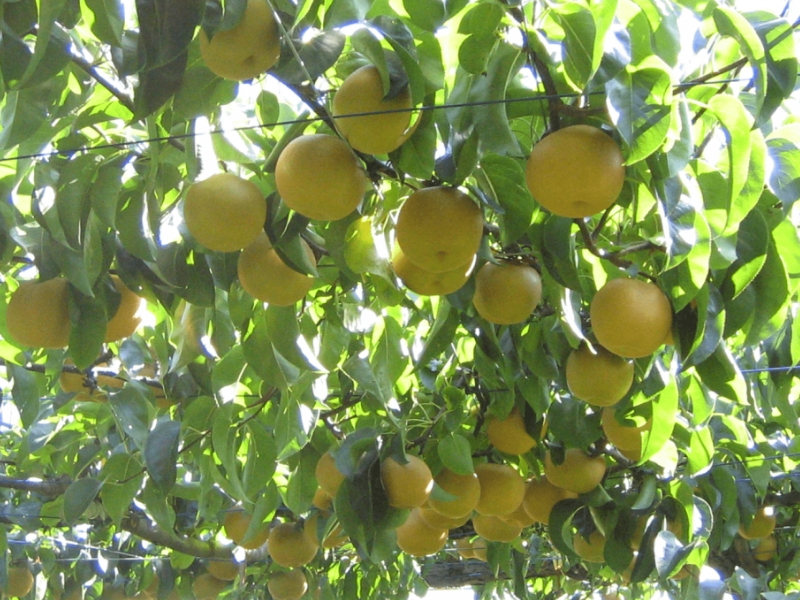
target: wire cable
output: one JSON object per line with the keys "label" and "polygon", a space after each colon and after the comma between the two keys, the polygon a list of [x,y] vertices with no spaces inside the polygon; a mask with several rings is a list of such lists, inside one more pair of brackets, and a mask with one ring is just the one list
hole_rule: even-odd
{"label": "wire cable", "polygon": [[[83,152],[91,152],[116,148],[120,149],[153,143],[176,141],[206,135],[217,135],[249,130],[291,126],[296,124],[320,122],[325,118],[318,116],[310,116],[302,119],[294,119],[221,129],[198,133],[193,132],[166,136],[157,136],[135,140],[125,140],[118,142],[110,142],[91,146],[87,146],[7,157],[0,157],[0,163],[70,155]],[[381,111],[368,111],[332,117],[334,120],[382,114],[403,113],[413,113],[436,110],[443,110],[498,105],[505,105],[526,102],[539,102],[560,99],[573,99],[593,95],[605,95],[602,91],[587,93],[542,94],[521,98],[514,98],[435,105],[425,105],[417,107],[396,109]],[[750,81],[749,78],[732,79],[705,81],[694,83],[677,84],[673,87],[683,90],[702,85],[716,85],[734,82]]]}

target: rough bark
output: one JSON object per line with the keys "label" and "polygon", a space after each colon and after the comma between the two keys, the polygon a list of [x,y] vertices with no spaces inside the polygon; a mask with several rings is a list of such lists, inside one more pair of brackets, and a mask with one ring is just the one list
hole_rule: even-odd
{"label": "rough bark", "polygon": [[[487,563],[477,560],[468,560],[457,562],[443,562],[435,563],[423,572],[423,577],[431,588],[457,588],[472,585],[481,585],[492,581],[512,579],[512,575],[500,572],[496,574]],[[552,561],[548,561],[530,568],[526,574],[526,579],[545,578],[560,575],[570,576],[555,565]]]}

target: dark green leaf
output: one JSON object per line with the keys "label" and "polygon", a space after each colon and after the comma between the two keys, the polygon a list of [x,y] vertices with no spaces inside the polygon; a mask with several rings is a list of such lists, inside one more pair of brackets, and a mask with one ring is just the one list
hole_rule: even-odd
{"label": "dark green leaf", "polygon": [[148,472],[152,480],[165,495],[169,494],[176,481],[177,473],[178,449],[180,441],[181,425],[179,421],[168,420],[159,422],[153,430],[148,435],[144,450],[144,456]]}
{"label": "dark green leaf", "polygon": [[85,477],[72,482],[64,493],[64,518],[68,525],[75,525],[83,514],[94,501],[103,484],[101,481],[91,477]]}
{"label": "dark green leaf", "polygon": [[301,43],[293,40],[297,53],[296,57],[292,51],[283,53],[291,58],[285,62],[281,61],[275,70],[275,76],[282,80],[292,84],[298,84],[306,82],[314,82],[330,68],[334,65],[341,54],[345,43],[345,35],[336,30],[326,30]]}
{"label": "dark green leaf", "polygon": [[403,0],[403,5],[414,25],[428,31],[435,32],[447,17],[444,5],[440,0]]}
{"label": "dark green leaf", "polygon": [[9,364],[8,368],[13,379],[13,385],[11,391],[13,401],[19,412],[23,427],[28,428],[34,423],[39,416],[41,391],[37,380],[37,376],[30,371],[20,366]]}
{"label": "dark green leaf", "polygon": [[124,12],[122,4],[119,0],[86,0],[86,5],[92,13],[94,18],[91,27],[91,31],[100,41],[113,46],[122,46],[122,34],[124,26]]}
{"label": "dark green leaf", "polygon": [[127,513],[133,501],[141,487],[144,476],[144,469],[136,457],[129,454],[115,454],[109,458],[100,471],[100,478],[103,482],[103,487],[101,491],[101,499],[104,508],[114,522],[118,524]]}
{"label": "dark green leaf", "polygon": [[293,397],[287,394],[282,398],[275,424],[274,434],[278,453],[278,460],[284,460],[302,450],[309,441],[315,425],[317,417],[316,413]]}
{"label": "dark green leaf", "polygon": [[464,436],[457,434],[452,434],[441,439],[438,444],[437,448],[439,456],[444,466],[455,473],[462,475],[468,475],[474,473],[472,455],[472,450],[468,440]]}
{"label": "dark green leaf", "polygon": [[136,445],[140,450],[144,449],[148,433],[150,420],[149,415],[150,406],[144,395],[137,390],[135,386],[128,384],[118,392],[110,394],[109,402],[113,412],[122,431],[133,439]]}
{"label": "dark green leaf", "polygon": [[753,27],[744,16],[731,7],[719,6],[712,13],[713,19],[720,34],[733,37],[739,44],[743,53],[747,58],[753,71],[753,82],[755,89],[755,107],[756,113],[760,112],[765,96],[767,85],[767,72],[764,47],[761,40]]}
{"label": "dark green leaf", "polygon": [[80,369],[84,369],[90,366],[101,351],[105,336],[107,319],[105,304],[97,297],[88,297],[73,290],[69,298],[71,326],[69,340],[70,354],[76,366]]}
{"label": "dark green leaf", "polygon": [[602,55],[595,57],[595,37],[597,33],[594,16],[591,11],[584,6],[574,2],[568,2],[555,7],[554,17],[564,31],[564,64],[566,72],[576,89],[582,90],[599,65],[599,61]]}
{"label": "dark green leaf", "polygon": [[800,197],[800,124],[791,124],[774,131],[767,139],[768,153],[773,162],[774,167],[767,182],[771,190],[783,203],[784,212],[788,210]]}
{"label": "dark green leaf", "polygon": [[636,65],[630,65],[607,83],[608,102],[612,117],[619,132],[629,147],[626,163],[633,164],[648,157],[663,144],[669,131],[671,123],[672,82],[667,65],[656,56],[651,56]]}
{"label": "dark green leaf", "polygon": [[785,20],[767,12],[758,11],[744,14],[746,18],[753,26],[762,43],[766,53],[767,77],[767,89],[763,104],[756,119],[757,125],[761,126],[768,121],[783,101],[791,96],[794,90],[798,71],[798,61],[795,55],[795,48],[791,25]]}

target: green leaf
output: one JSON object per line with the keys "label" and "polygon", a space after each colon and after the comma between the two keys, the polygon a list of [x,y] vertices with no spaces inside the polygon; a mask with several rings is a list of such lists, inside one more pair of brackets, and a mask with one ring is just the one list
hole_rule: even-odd
{"label": "green leaf", "polygon": [[418,117],[419,123],[411,137],[397,150],[389,155],[402,171],[409,175],[423,180],[430,178],[435,166],[435,157],[437,137],[433,119],[433,111],[423,111]]}
{"label": "green leaf", "polygon": [[660,578],[664,579],[675,573],[677,569],[681,566],[692,550],[691,546],[684,546],[678,538],[671,531],[663,530],[658,533],[654,542],[654,552],[656,569]]}
{"label": "green leaf", "polygon": [[110,394],[109,402],[121,430],[132,439],[140,450],[144,449],[148,433],[150,421],[149,415],[150,405],[144,396],[130,383],[118,392]]}
{"label": "green leaf", "polygon": [[736,260],[729,269],[721,289],[726,301],[736,298],[756,277],[765,263],[770,241],[770,232],[763,214],[758,210],[753,210],[741,223],[738,229],[738,234],[736,246]]}
{"label": "green leaf", "polygon": [[599,413],[591,416],[586,413],[588,405],[584,402],[570,396],[566,396],[554,400],[550,405],[547,412],[548,428],[556,437],[564,442],[565,446],[584,449],[603,436],[600,426]]}
{"label": "green leaf", "polygon": [[642,455],[639,462],[642,463],[657,453],[671,437],[675,423],[678,410],[678,388],[674,377],[666,373],[662,365],[655,363],[654,368],[658,370],[661,379],[667,378],[668,383],[652,402],[652,425],[650,430],[645,433],[642,445]]}
{"label": "green leaf", "polygon": [[767,77],[767,89],[763,104],[756,118],[756,125],[761,126],[766,124],[783,101],[789,98],[794,91],[798,70],[798,61],[795,55],[794,39],[792,34],[793,28],[785,19],[777,18],[771,13],[759,11],[744,14],[746,18],[753,26],[761,41],[766,53]]}
{"label": "green leaf", "polygon": [[98,297],[89,297],[72,290],[69,297],[71,326],[69,340],[70,354],[76,366],[80,369],[84,369],[90,366],[101,351],[105,336],[107,319],[105,305]]}
{"label": "green leaf", "polygon": [[491,2],[481,2],[474,5],[462,18],[459,24],[458,31],[459,34],[485,36],[493,34],[500,24],[504,14],[503,8],[499,3]]}
{"label": "green leaf", "polygon": [[345,24],[364,20],[371,5],[371,0],[337,0],[331,4],[330,8],[325,14],[325,18],[323,27],[327,30],[336,28],[338,26]]}
{"label": "green leaf", "polygon": [[492,54],[498,42],[497,36],[493,33],[488,35],[469,35],[460,45],[458,54],[460,66],[467,72],[474,75],[480,75],[486,72]]}
{"label": "green leaf", "polygon": [[609,112],[620,134],[628,146],[627,164],[633,164],[648,157],[663,145],[670,130],[672,114],[672,83],[668,66],[656,56],[649,56],[637,65],[630,65],[606,83]]}
{"label": "green leaf", "polygon": [[[53,44],[57,44],[62,30],[56,26],[56,21],[64,9],[67,0],[52,0],[41,5],[38,22],[35,48],[24,74],[18,84],[19,89],[29,82],[39,83],[38,68],[48,54],[52,50]],[[48,79],[47,75],[43,79]]]}
{"label": "green leaf", "polygon": [[745,344],[752,345],[772,335],[784,322],[785,309],[790,299],[789,290],[789,283],[786,269],[776,245],[771,241],[768,248],[766,259],[762,268],[751,285],[754,289],[757,298],[754,311],[749,322]]}
{"label": "green leaf", "polygon": [[122,44],[122,36],[124,25],[124,12],[122,4],[119,0],[85,0],[86,4],[93,16],[93,21],[90,27],[92,32],[100,41],[110,45],[120,47]]}
{"label": "green leaf", "polygon": [[[721,340],[725,322],[725,316],[723,298],[715,286],[709,283],[699,291],[695,298],[696,308],[689,308],[682,311],[681,315],[685,315],[687,309],[691,312],[690,317],[694,317],[696,321],[694,340],[689,351],[684,358],[684,364],[688,366],[702,362],[715,351]],[[683,343],[681,350],[685,350]]]}
{"label": "green leaf", "polygon": [[354,273],[371,273],[381,276],[389,281],[391,277],[387,259],[379,254],[372,230],[372,220],[367,217],[361,217],[350,224],[347,229],[344,248],[344,258],[347,265]]}
{"label": "green leaf", "polygon": [[21,142],[34,136],[39,129],[45,122],[49,108],[46,102],[35,88],[29,88],[24,90],[10,92],[6,94],[4,105],[0,111],[0,121],[4,124],[0,133],[0,150],[8,150]]}
{"label": "green leaf", "polygon": [[506,89],[510,81],[517,73],[524,61],[524,57],[518,48],[504,42],[500,42],[491,57],[485,75],[474,75],[461,68],[456,72],[455,83],[447,104],[469,103],[469,105],[456,107],[447,110],[447,119],[456,130],[466,132],[474,128],[478,133],[483,150],[500,154],[519,153],[519,144],[510,129],[503,104],[499,102],[505,98]]}
{"label": "green leaf", "polygon": [[527,232],[536,211],[536,204],[528,189],[523,168],[519,162],[509,157],[492,153],[488,153],[481,158],[480,167],[485,176],[487,191],[499,204],[505,211],[501,218],[501,230],[504,244],[509,244],[516,241]]}
{"label": "green leaf", "polygon": [[599,65],[599,61],[602,56],[595,58],[595,40],[597,33],[594,17],[591,11],[584,6],[574,2],[567,2],[560,5],[555,6],[553,16],[564,31],[564,65],[567,75],[576,89],[583,90],[589,80]]}
{"label": "green leaf", "polygon": [[186,58],[186,50],[194,36],[196,28],[202,21],[205,5],[204,0],[136,0],[136,9],[139,25],[138,52],[144,56],[144,66],[146,70],[152,70],[173,63],[180,57]]}
{"label": "green leaf", "polygon": [[444,302],[440,304],[439,309],[431,330],[423,347],[422,351],[416,361],[416,369],[427,367],[431,361],[439,357],[452,343],[457,329],[461,320],[458,311],[452,308],[448,302]]}
{"label": "green leaf", "polygon": [[[286,491],[285,498],[286,506],[296,514],[302,514],[307,512],[311,508],[311,504],[318,486],[315,474],[316,465],[319,455],[315,452],[307,452],[304,450],[300,455],[300,459],[299,463],[289,477],[289,481]],[[307,445],[306,449],[311,449]]]}
{"label": "green leaf", "polygon": [[8,367],[10,374],[13,379],[13,385],[11,391],[12,399],[20,414],[21,422],[26,429],[30,428],[36,421],[39,416],[40,406],[40,399],[42,395],[36,375],[30,371],[20,366],[9,364]]}
{"label": "green leaf", "polygon": [[386,381],[379,381],[368,361],[354,354],[346,361],[341,366],[342,371],[368,393],[375,397],[384,406],[388,403],[392,396],[392,391],[390,386],[388,386]]}
{"label": "green leaf", "polygon": [[[671,66],[677,65],[680,52],[682,48],[682,40],[679,22],[681,14],[680,7],[672,3],[665,3],[658,0],[634,0],[646,18],[650,35],[640,42],[640,48],[646,55],[655,54]],[[634,57],[635,62],[639,57]]]}
{"label": "green leaf", "polygon": [[554,546],[568,557],[574,557],[575,555],[571,542],[573,536],[571,523],[574,515],[583,507],[581,501],[569,499],[560,501],[554,505],[550,513],[549,522],[547,526],[548,534]]}
{"label": "green leaf", "polygon": [[288,395],[284,395],[281,400],[279,410],[276,418],[274,432],[276,445],[278,452],[278,460],[284,460],[302,450],[309,441],[317,419],[317,414],[304,404],[298,401],[296,397]]}
{"label": "green leaf", "polygon": [[767,139],[768,154],[772,161],[774,166],[767,182],[770,189],[781,201],[785,212],[800,198],[800,124],[794,123],[778,129],[771,133]]}
{"label": "green leaf", "polygon": [[750,131],[752,123],[752,118],[738,98],[728,95],[715,95],[709,103],[709,109],[715,115],[726,132],[728,138],[726,147],[728,158],[728,201],[726,205],[730,206],[742,191],[748,178],[748,172],[751,148],[750,139]]}
{"label": "green leaf", "polygon": [[155,484],[165,496],[170,492],[175,483],[177,475],[178,450],[180,442],[181,425],[179,421],[168,420],[159,422],[149,434],[143,451],[148,473]]}
{"label": "green leaf", "polygon": [[764,101],[767,85],[767,73],[764,47],[761,40],[753,27],[744,16],[732,8],[725,6],[718,6],[713,11],[712,15],[718,31],[722,34],[734,38],[739,44],[753,71],[753,84],[755,88],[755,107],[756,113],[760,112]]}
{"label": "green leaf", "polygon": [[576,236],[573,232],[574,221],[570,219],[550,214],[544,223],[541,246],[545,265],[549,274],[560,284],[575,291],[581,291],[581,285],[576,260]]}
{"label": "green leaf", "polygon": [[[211,72],[200,59],[194,62],[190,62],[183,75],[181,84],[174,97],[173,108],[177,117],[188,120],[203,115],[211,114],[216,108],[230,103],[235,99],[238,89],[238,83],[219,78]],[[270,123],[276,119],[263,120],[266,123]]]}
{"label": "green leaf", "polygon": [[763,133],[758,129],[753,129],[750,134],[750,151],[748,173],[748,177],[742,190],[733,200],[727,215],[726,233],[733,233],[737,227],[756,205],[761,197],[766,181],[766,161],[768,149]]}
{"label": "green leaf", "polygon": [[277,461],[277,450],[275,438],[258,422],[252,421],[247,424],[247,430],[249,434],[248,453],[244,468],[242,479],[248,497],[257,497],[263,490],[265,481],[269,481],[276,469]]}
{"label": "green leaf", "polygon": [[173,507],[167,502],[167,498],[154,483],[153,481],[148,479],[145,484],[144,490],[141,497],[149,514],[153,517],[158,526],[170,535],[173,536],[176,517]]}
{"label": "green leaf", "polygon": [[99,477],[104,482],[101,492],[101,500],[104,508],[114,522],[119,524],[128,511],[132,502],[140,490],[144,477],[144,469],[135,456],[128,454],[116,454],[111,456],[101,469]]}
{"label": "green leaf", "polygon": [[690,437],[690,441],[687,453],[688,465],[688,472],[692,475],[700,473],[708,467],[713,459],[714,455],[714,443],[712,434],[709,428],[705,427],[692,432]]}
{"label": "green leaf", "polygon": [[705,385],[716,393],[735,402],[744,403],[747,397],[747,385],[739,368],[729,350],[722,343],[712,355],[694,367]]}
{"label": "green leaf", "polygon": [[188,53],[183,53],[170,62],[139,73],[138,85],[134,91],[134,113],[137,119],[142,119],[152,114],[166,103],[169,99],[173,97],[180,88],[186,68],[188,57]]}
{"label": "green leaf", "polygon": [[438,444],[437,449],[440,458],[444,466],[455,473],[462,475],[469,475],[474,472],[472,456],[472,450],[469,442],[464,436],[457,434],[452,434],[441,439]]}
{"label": "green leaf", "polygon": [[[346,36],[338,30],[327,30],[318,33],[302,41],[292,40],[292,44],[296,47],[297,55],[291,52],[289,61],[279,63],[274,75],[281,80],[291,84],[300,84],[306,82],[314,82],[336,63],[345,46]],[[352,38],[353,44],[357,45],[356,39],[362,36],[367,31],[363,29],[355,33]]]}
{"label": "green leaf", "polygon": [[100,480],[91,477],[87,477],[73,481],[64,493],[64,502],[63,506],[64,514],[64,518],[67,524],[71,526],[76,524],[84,513],[94,501],[103,484]]}
{"label": "green leaf", "polygon": [[434,32],[443,24],[447,17],[444,5],[441,0],[403,0],[403,5],[413,24],[427,31]]}

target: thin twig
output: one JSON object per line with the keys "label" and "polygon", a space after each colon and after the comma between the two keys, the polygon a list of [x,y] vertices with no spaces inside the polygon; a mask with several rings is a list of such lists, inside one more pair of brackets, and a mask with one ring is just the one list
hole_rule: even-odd
{"label": "thin twig", "polygon": [[435,427],[443,415],[447,412],[445,407],[441,407],[432,421],[425,431],[421,435],[414,439],[409,441],[408,446],[409,449],[419,446],[423,446],[430,438]]}
{"label": "thin twig", "polygon": [[82,57],[74,53],[70,53],[70,59],[73,63],[84,71],[98,83],[107,90],[126,108],[133,114],[135,111],[135,106],[132,98],[117,88],[112,82],[107,79],[88,61]]}
{"label": "thin twig", "polygon": [[[620,257],[635,251],[640,251],[646,249],[654,250],[663,248],[647,242],[648,246],[645,248],[639,247],[630,251],[624,249],[617,252],[608,252],[598,247],[589,230],[587,225],[583,219],[573,219],[578,226],[582,237],[586,245],[586,249],[594,255],[613,264],[618,267],[626,270],[631,267],[635,263]],[[655,282],[656,278],[646,273],[641,273],[641,275]],[[634,244],[634,246],[639,246],[639,244]]]}
{"label": "thin twig", "polygon": [[[82,57],[70,52],[70,60],[103,87],[107,90],[127,109],[133,114],[135,114],[135,105],[132,98],[120,90],[110,81],[97,70],[92,64]],[[166,141],[172,146],[182,152],[186,150],[185,145],[176,139],[170,136]]]}

